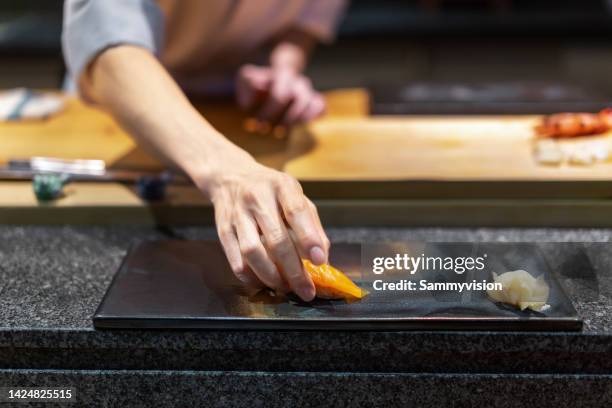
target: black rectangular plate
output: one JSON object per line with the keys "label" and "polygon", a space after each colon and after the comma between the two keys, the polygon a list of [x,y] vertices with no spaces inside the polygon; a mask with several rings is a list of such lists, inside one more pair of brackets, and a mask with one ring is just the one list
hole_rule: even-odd
{"label": "black rectangular plate", "polygon": [[350,303],[318,299],[307,304],[294,297],[273,297],[265,291],[256,293],[243,288],[233,276],[219,243],[212,241],[150,241],[137,244],[128,253],[93,318],[95,328],[140,329],[195,329],[333,330],[579,330],[582,325],[571,302],[557,281],[536,244],[459,244],[391,243],[377,245],[377,249],[451,256],[476,250],[489,253],[493,270],[500,272],[523,268],[538,275],[543,273],[551,288],[549,300],[551,308],[542,313],[518,310],[491,302],[484,292],[426,292],[372,291],[372,281],[376,279],[421,279],[426,277],[430,280],[466,281],[485,279],[491,280],[491,270],[463,274],[432,272],[412,276],[374,275],[370,270],[362,271],[362,249],[360,244],[333,244],[330,261],[371,293],[361,301]]}

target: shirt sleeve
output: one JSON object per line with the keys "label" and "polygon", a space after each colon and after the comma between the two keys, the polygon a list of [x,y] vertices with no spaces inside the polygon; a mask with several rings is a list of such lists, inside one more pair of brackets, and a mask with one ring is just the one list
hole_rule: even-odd
{"label": "shirt sleeve", "polygon": [[164,23],[162,11],[154,0],[66,0],[64,4],[64,14],[62,38],[62,46],[69,77],[73,80],[79,77],[88,64],[100,53],[110,47],[122,44],[130,44],[140,46],[150,50],[157,55],[162,47]]}
{"label": "shirt sleeve", "polygon": [[307,0],[296,20],[296,26],[313,35],[320,41],[324,43],[329,43],[333,41],[335,37],[337,26],[347,6],[348,0]]}

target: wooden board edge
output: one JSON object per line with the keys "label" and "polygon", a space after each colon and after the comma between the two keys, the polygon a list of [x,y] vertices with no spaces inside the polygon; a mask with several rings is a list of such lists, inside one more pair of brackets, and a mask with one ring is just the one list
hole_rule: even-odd
{"label": "wooden board edge", "polygon": [[[461,200],[315,200],[325,227],[592,227],[612,227],[612,200]],[[27,225],[58,225],[69,224],[92,225],[191,225],[214,226],[214,209],[209,205],[169,205],[159,204],[150,206],[70,207],[0,207],[0,224]]]}

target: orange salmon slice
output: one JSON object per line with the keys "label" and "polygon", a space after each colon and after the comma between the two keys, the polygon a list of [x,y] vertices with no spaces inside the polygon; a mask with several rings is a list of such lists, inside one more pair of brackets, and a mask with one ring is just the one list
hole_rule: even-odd
{"label": "orange salmon slice", "polygon": [[366,296],[368,292],[359,287],[341,271],[328,264],[325,264],[317,266],[308,260],[304,259],[302,261],[305,269],[312,279],[316,289],[316,296],[320,298],[329,299],[343,299],[350,301],[361,299]]}

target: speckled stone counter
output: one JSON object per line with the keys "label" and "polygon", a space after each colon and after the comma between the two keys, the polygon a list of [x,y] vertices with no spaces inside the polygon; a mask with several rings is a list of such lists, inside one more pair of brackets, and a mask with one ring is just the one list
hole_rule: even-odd
{"label": "speckled stone counter", "polygon": [[[215,331],[95,331],[90,319],[130,244],[138,240],[175,238],[202,239],[215,237],[214,230],[202,228],[155,229],[143,227],[84,227],[0,226],[0,385],[75,385],[82,404],[112,405],[137,402],[148,406],[181,400],[181,406],[200,406],[201,397],[218,406],[284,406],[292,404],[317,406],[383,402],[388,406],[402,406],[418,400],[425,406],[443,406],[450,401],[461,406],[477,399],[489,406],[517,406],[508,396],[518,396],[519,403],[561,407],[581,401],[584,406],[610,406],[612,402],[612,251],[598,243],[612,240],[612,229],[330,229],[331,241],[374,242],[387,240],[567,242],[543,247],[585,324],[582,333],[511,332],[377,332]],[[588,281],[580,273],[580,264],[589,262],[598,275]]]}

